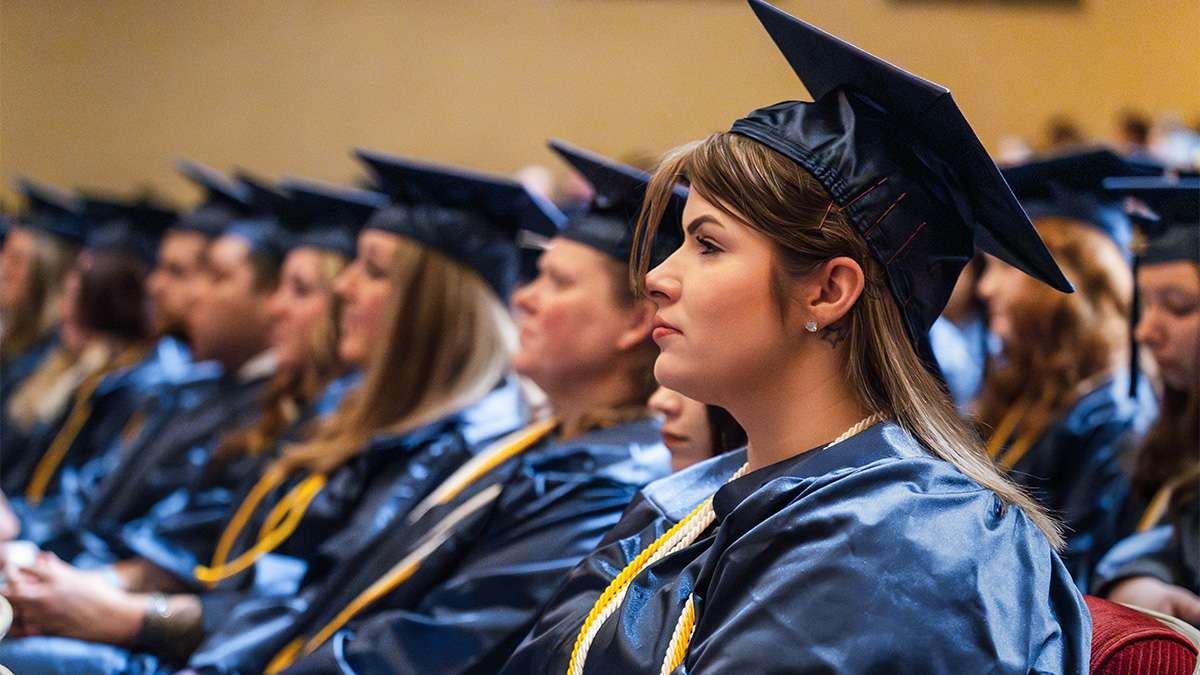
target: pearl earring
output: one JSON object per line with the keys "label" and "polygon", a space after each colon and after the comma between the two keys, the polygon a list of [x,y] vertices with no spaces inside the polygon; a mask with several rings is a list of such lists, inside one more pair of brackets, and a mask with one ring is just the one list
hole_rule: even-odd
{"label": "pearl earring", "polygon": [[813,333],[817,332],[818,326],[815,321],[810,320],[805,324],[805,328],[808,332]]}

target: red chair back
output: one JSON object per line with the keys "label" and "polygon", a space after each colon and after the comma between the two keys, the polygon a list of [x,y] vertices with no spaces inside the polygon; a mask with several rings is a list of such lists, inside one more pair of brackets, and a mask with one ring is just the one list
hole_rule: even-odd
{"label": "red chair back", "polygon": [[1153,617],[1121,605],[1087,595],[1085,600],[1091,614],[1093,625],[1093,641],[1091,651],[1090,675],[1192,675],[1196,669],[1198,655],[1196,646],[1180,634]]}

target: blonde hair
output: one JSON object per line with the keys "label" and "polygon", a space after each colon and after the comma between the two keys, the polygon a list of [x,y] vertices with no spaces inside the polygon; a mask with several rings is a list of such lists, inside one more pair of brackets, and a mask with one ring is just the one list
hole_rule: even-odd
{"label": "blonde hair", "polygon": [[403,433],[443,417],[483,397],[500,381],[514,347],[516,331],[505,305],[476,272],[429,247],[403,239],[394,255],[390,276],[394,291],[384,314],[384,338],[374,347],[363,384],[344,401],[337,411],[318,426],[311,441],[285,449],[278,463],[287,471],[303,469],[313,473],[326,473],[363,451],[373,435]]}
{"label": "blonde hair", "polygon": [[775,258],[773,290],[783,315],[788,311],[784,290],[789,282],[813,271],[824,261],[837,256],[849,256],[860,265],[866,278],[863,293],[841,322],[847,329],[848,359],[845,377],[865,408],[888,415],[935,454],[984,487],[994,492],[1004,503],[1020,507],[1056,548],[1063,544],[1058,524],[1018,487],[1008,480],[985,454],[979,436],[960,419],[937,379],[925,368],[907,334],[900,310],[888,287],[883,267],[869,255],[868,246],[817,179],[791,160],[761,144],[726,131],[672,151],[653,176],[638,227],[632,270],[634,286],[642,293],[656,227],[665,213],[673,183],[684,182],[715,206],[773,241]]}
{"label": "blonde hair", "polygon": [[214,453],[214,465],[238,456],[257,454],[269,448],[299,417],[304,407],[315,399],[326,385],[343,370],[337,351],[341,304],[340,296],[333,292],[334,279],[348,265],[346,257],[334,251],[318,250],[318,279],[322,292],[330,294],[329,309],[314,328],[303,365],[299,369],[281,370],[267,386],[262,403],[263,412],[253,426],[227,434]]}
{"label": "blonde hair", "polygon": [[79,247],[49,233],[29,229],[33,242],[27,286],[21,296],[20,306],[15,308],[4,317],[3,339],[0,343],[0,356],[7,358],[18,355],[54,331],[60,319],[60,299],[63,292],[66,275],[74,264],[79,252]]}
{"label": "blonde hair", "polygon": [[1013,338],[1005,343],[1004,362],[999,368],[990,368],[975,410],[981,423],[995,427],[1011,407],[1031,392],[1037,392],[1042,402],[1028,413],[1022,424],[1026,429],[1044,429],[1061,416],[1084,392],[1080,388],[1113,370],[1113,355],[1123,352],[1129,343],[1129,319],[1134,281],[1132,271],[1114,242],[1095,228],[1080,221],[1063,217],[1036,218],[1037,230],[1077,291],[1072,294],[1061,294],[1041,285],[1023,281],[1029,289],[1012,321]]}

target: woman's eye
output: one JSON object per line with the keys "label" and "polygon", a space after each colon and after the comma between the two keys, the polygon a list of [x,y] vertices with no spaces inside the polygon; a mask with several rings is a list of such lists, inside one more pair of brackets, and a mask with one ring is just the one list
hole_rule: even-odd
{"label": "woman's eye", "polygon": [[700,254],[703,255],[709,255],[720,252],[720,249],[710,240],[703,237],[696,238],[696,240],[701,249]]}
{"label": "woman's eye", "polygon": [[378,279],[385,277],[387,272],[381,267],[371,262],[366,262],[365,269],[368,275],[373,278]]}

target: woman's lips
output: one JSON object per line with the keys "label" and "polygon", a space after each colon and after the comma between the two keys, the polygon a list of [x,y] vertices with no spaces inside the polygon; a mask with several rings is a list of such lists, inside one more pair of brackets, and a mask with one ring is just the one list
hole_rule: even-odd
{"label": "woman's lips", "polygon": [[665,430],[661,432],[664,444],[671,448],[686,445],[688,441],[688,437],[675,434]]}
{"label": "woman's lips", "polygon": [[656,343],[665,338],[671,335],[680,335],[679,331],[673,328],[662,326],[658,326],[653,329],[651,336]]}

